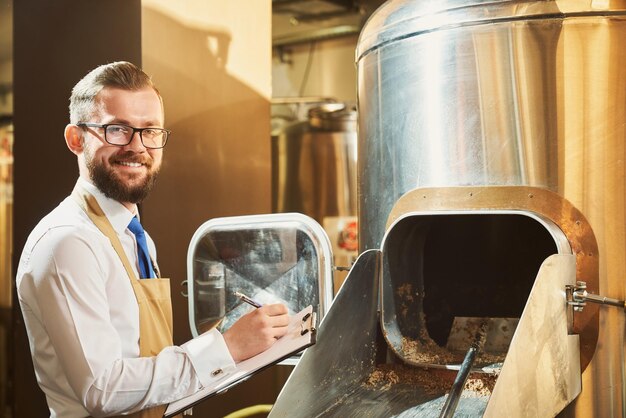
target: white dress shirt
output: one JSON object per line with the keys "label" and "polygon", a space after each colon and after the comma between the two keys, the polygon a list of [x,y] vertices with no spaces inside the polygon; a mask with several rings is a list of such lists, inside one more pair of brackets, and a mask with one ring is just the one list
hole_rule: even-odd
{"label": "white dress shirt", "polygon": [[[30,347],[38,383],[46,395],[51,417],[95,417],[135,411],[176,400],[193,393],[214,380],[222,378],[236,368],[220,333],[212,330],[180,346],[166,347],[155,357],[139,357],[139,323],[137,302],[126,271],[107,237],[102,234],[71,196],[41,220],[30,235],[21,256],[16,279],[19,300],[29,338]],[[134,214],[118,202],[107,198],[94,186],[81,178],[77,181],[95,197],[118,235],[128,259],[137,271],[137,258],[134,235],[126,228]],[[150,255],[156,260],[155,244],[146,232]]]}

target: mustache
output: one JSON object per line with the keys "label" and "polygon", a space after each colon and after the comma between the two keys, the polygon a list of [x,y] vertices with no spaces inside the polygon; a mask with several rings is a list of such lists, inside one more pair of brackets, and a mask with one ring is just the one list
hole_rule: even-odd
{"label": "mustache", "polygon": [[137,163],[144,164],[146,167],[151,168],[153,164],[153,159],[147,154],[141,155],[131,151],[120,151],[119,153],[112,155],[109,159],[109,163],[112,164],[116,163],[120,161]]}

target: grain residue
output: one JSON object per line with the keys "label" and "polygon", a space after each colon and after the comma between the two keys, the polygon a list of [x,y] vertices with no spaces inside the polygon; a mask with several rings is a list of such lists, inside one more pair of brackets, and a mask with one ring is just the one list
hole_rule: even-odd
{"label": "grain residue", "polygon": [[[416,367],[412,367],[401,364],[382,364],[377,366],[373,372],[366,378],[363,384],[366,388],[384,391],[389,390],[393,387],[399,384],[418,387],[429,395],[442,395],[449,392],[457,375],[457,371],[441,369],[425,369]],[[487,397],[491,395],[498,376],[496,374],[470,373],[461,396],[467,398]]]}
{"label": "grain residue", "polygon": [[418,291],[414,290],[413,284],[409,283],[405,283],[396,287],[396,294],[401,302],[397,312],[406,319],[410,311],[410,307],[414,305],[418,299],[420,295]]}
{"label": "grain residue", "polygon": [[441,365],[450,364],[462,361],[463,358],[438,345],[436,342],[429,338],[423,338],[419,340],[402,337],[402,348],[403,358],[407,361],[416,363],[433,364],[437,364]]}
{"label": "grain residue", "polygon": [[399,298],[406,300],[408,302],[412,302],[419,296],[419,292],[413,291],[413,285],[410,283],[405,283],[399,286],[398,285],[396,292]]}

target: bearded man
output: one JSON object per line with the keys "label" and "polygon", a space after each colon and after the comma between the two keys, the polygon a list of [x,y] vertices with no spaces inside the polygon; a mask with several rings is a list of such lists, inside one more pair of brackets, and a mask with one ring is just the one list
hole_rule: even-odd
{"label": "bearded man", "polygon": [[236,363],[267,349],[286,332],[289,319],[286,306],[279,304],[265,305],[242,317],[222,335],[214,329],[179,346],[173,346],[169,279],[160,277],[154,242],[140,224],[137,206],[148,194],[154,184],[162,162],[164,148],[170,137],[170,131],[164,128],[164,108],[161,96],[149,77],[139,68],[129,62],[117,62],[97,67],[75,85],[70,100],[70,122],[65,129],[65,142],[70,151],[78,157],[79,177],[71,194],[39,222],[30,235],[22,253],[16,278],[19,301],[23,314],[38,384],[45,393],[51,417],[124,416],[161,418],[168,403],[192,394],[233,371]]}

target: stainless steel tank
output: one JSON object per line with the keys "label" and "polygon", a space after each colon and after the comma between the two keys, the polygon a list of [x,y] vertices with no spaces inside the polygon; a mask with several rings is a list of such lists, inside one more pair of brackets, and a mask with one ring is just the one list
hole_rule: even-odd
{"label": "stainless steel tank", "polygon": [[[354,104],[344,103],[325,103],[312,106],[309,110],[307,119],[292,123],[282,128],[272,139],[272,212],[298,212],[308,215],[321,224],[329,236],[333,247],[334,261],[335,266],[350,266],[358,254],[356,188],[357,128],[357,114]],[[345,276],[345,272],[339,271],[335,273],[335,290],[339,287]]]}
{"label": "stainless steel tank", "polygon": [[[576,259],[575,279],[589,281],[592,291],[624,300],[626,269],[626,50],[626,1],[524,1],[390,1],[383,5],[370,19],[361,34],[356,53],[358,72],[358,191],[360,252],[381,247],[386,231],[409,213],[428,214],[448,212],[455,215],[520,212],[555,226],[567,240]],[[582,393],[562,412],[563,416],[610,417],[626,415],[624,313],[618,309],[588,307],[581,313],[576,312],[569,332],[580,336],[580,364],[582,372]],[[499,232],[499,240],[519,240],[524,248],[533,248],[534,242],[522,227],[498,229],[496,224],[470,233],[477,224],[470,222],[465,234],[455,235],[454,223],[449,222],[440,230],[448,234],[452,254],[480,245],[486,237],[493,239],[495,234],[481,235],[486,230]],[[424,253],[423,242],[413,239],[416,251]],[[523,248],[508,258],[525,257]],[[519,382],[515,390],[531,390]],[[499,283],[500,277],[491,277],[491,284]],[[441,253],[447,245],[438,243]]]}
{"label": "stainless steel tank", "polygon": [[326,103],[310,108],[307,120],[295,122],[282,128],[272,140],[272,204],[274,212],[298,212],[306,214],[322,224],[326,217],[347,216],[356,216],[356,108],[343,103]]}

